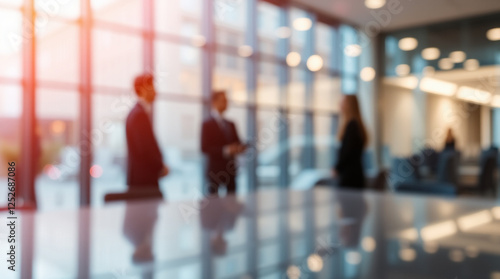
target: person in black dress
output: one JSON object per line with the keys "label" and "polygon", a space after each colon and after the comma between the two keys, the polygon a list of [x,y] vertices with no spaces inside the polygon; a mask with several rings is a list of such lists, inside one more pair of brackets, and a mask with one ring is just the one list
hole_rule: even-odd
{"label": "person in black dress", "polygon": [[358,100],[355,95],[345,95],[341,103],[341,124],[339,134],[339,139],[341,142],[341,146],[339,150],[337,163],[334,168],[334,174],[339,178],[339,186],[345,188],[356,188],[361,189],[365,187],[365,177],[362,164],[362,159],[363,151],[367,143],[367,133],[361,117]]}

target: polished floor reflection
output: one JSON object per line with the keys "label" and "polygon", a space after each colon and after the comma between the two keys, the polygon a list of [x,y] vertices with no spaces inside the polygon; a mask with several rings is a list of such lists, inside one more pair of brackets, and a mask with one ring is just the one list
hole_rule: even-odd
{"label": "polished floor reflection", "polygon": [[[7,273],[5,263],[1,264],[1,278],[183,278],[187,279],[206,278],[369,278],[500,278],[500,203],[461,199],[449,200],[426,197],[339,191],[320,187],[309,191],[289,191],[267,190],[243,197],[212,197],[181,202],[155,201],[144,202],[112,203],[102,208],[36,213],[18,213],[18,271]],[[1,251],[7,251],[6,242],[0,242]],[[6,235],[5,228],[1,228],[1,235]]]}

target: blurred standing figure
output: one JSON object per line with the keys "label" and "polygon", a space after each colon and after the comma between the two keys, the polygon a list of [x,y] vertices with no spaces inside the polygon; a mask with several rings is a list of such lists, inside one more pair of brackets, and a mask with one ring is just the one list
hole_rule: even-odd
{"label": "blurred standing figure", "polygon": [[367,144],[368,138],[366,130],[362,120],[358,100],[355,95],[345,95],[341,103],[341,122],[339,134],[339,140],[341,141],[341,145],[338,156],[338,161],[335,167],[334,173],[338,174],[340,187],[357,188],[365,188],[365,177],[362,164],[362,156],[364,148]]}
{"label": "blurred standing figure", "polygon": [[[134,88],[138,98],[138,102],[130,112],[126,121],[126,134],[128,154],[127,183],[129,187],[128,192],[139,197],[142,192],[158,191],[158,196],[161,197],[158,180],[162,177],[168,175],[169,169],[163,164],[162,155],[154,134],[151,119],[152,106],[155,99],[156,93],[153,82],[154,78],[151,74],[143,74],[136,77],[134,84]],[[131,205],[127,205],[124,223],[124,232],[128,239],[134,244],[135,248],[133,256],[133,260],[137,262],[150,261],[153,259],[152,248],[151,242],[154,228],[157,218],[157,213],[158,201],[154,201],[144,206],[148,209],[141,209],[139,216],[137,209]]]}
{"label": "blurred standing figure", "polygon": [[447,133],[445,140],[444,149],[447,150],[455,150],[455,146],[456,142],[455,137],[451,128],[448,128]]}
{"label": "blurred standing figure", "polygon": [[236,156],[242,153],[246,150],[246,146],[242,144],[239,137],[234,123],[224,118],[223,115],[227,108],[227,100],[225,91],[214,91],[211,97],[211,106],[212,108],[210,116],[203,122],[201,136],[201,150],[207,157],[207,165],[206,174],[209,184],[207,190],[209,194],[217,194],[220,186],[225,184],[228,194],[234,194],[236,191],[236,175],[237,171]]}
{"label": "blurred standing figure", "polygon": [[153,76],[150,74],[142,74],[135,79],[134,84],[135,91],[138,97],[138,101],[127,117],[126,124],[126,132],[128,155],[127,183],[130,188],[143,187],[159,187],[158,178],[168,175],[169,169],[162,163],[162,155],[155,137],[151,121],[151,116],[152,106],[155,99],[156,93],[153,83]]}

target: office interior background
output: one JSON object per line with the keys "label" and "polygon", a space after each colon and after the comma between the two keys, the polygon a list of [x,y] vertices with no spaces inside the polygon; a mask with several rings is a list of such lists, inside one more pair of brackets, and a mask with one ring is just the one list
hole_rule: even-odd
{"label": "office interior background", "polygon": [[[153,72],[159,96],[154,108],[154,128],[166,160],[172,171],[169,177],[161,180],[161,188],[169,200],[191,199],[202,195],[203,157],[199,149],[200,126],[209,106],[207,99],[212,89],[227,89],[231,105],[226,117],[235,121],[242,138],[255,143],[255,150],[241,159],[238,193],[246,193],[257,188],[276,187],[307,188],[311,177],[329,173],[335,161],[340,97],[344,94],[357,94],[361,101],[362,113],[370,133],[370,143],[365,155],[365,168],[372,177],[383,168],[390,169],[394,158],[410,156],[427,146],[440,150],[448,127],[454,130],[463,160],[476,161],[482,149],[500,144],[499,81],[499,14],[482,15],[498,6],[494,2],[474,7],[464,0],[461,7],[445,13],[439,20],[449,17],[444,23],[437,22],[435,14],[426,14],[425,3],[395,2],[382,9],[370,11],[360,2],[350,6],[338,0],[338,16],[322,12],[321,5],[329,5],[330,1],[318,1],[308,4],[302,1],[214,0],[157,1],[121,0],[91,1],[0,1],[1,40],[0,91],[0,156],[2,162],[19,160],[26,155],[39,160],[27,181],[35,182],[39,210],[74,208],[84,205],[102,206],[105,193],[125,190],[126,146],[124,134],[124,119],[135,102],[132,86],[133,77],[142,72]],[[405,9],[414,9],[414,18],[397,17]],[[342,18],[342,8],[350,10],[351,18]]]}
{"label": "office interior background", "polygon": [[[460,155],[454,176],[458,183],[479,184],[484,171],[483,154],[500,146],[500,2],[496,0],[469,1],[343,0],[0,0],[0,163],[33,161],[33,167],[20,174],[18,207],[31,209],[36,197],[36,211],[26,213],[22,236],[23,273],[35,278],[75,278],[120,276],[121,268],[140,274],[143,270],[130,262],[134,250],[122,234],[123,207],[105,207],[104,195],[126,191],[126,159],[125,118],[136,102],[132,81],[139,73],[153,73],[158,94],[152,120],[156,136],[171,173],[159,182],[166,201],[158,226],[155,255],[166,267],[158,272],[158,278],[211,278],[207,269],[217,278],[249,278],[236,276],[262,268],[262,278],[300,278],[289,275],[315,246],[315,239],[343,238],[332,212],[339,206],[357,205],[351,218],[360,220],[356,239],[341,252],[321,261],[323,270],[340,278],[367,278],[376,273],[389,275],[381,278],[428,278],[430,274],[450,278],[499,278],[498,259],[500,242],[497,223],[500,218],[497,163],[492,191],[449,195],[444,199],[398,193],[398,184],[430,171],[423,167],[417,171],[420,160],[427,161],[429,150],[442,151],[448,128],[453,130]],[[236,123],[241,138],[255,146],[239,158],[237,195],[243,200],[257,190],[262,213],[240,219],[226,236],[230,245],[227,255],[212,262],[205,249],[201,224],[186,222],[171,202],[198,202],[204,198],[203,156],[199,144],[202,121],[210,109],[210,95],[213,89],[226,89],[230,103],[226,117]],[[365,172],[370,182],[384,173],[385,194],[338,195],[345,201],[328,192],[308,192],[323,178],[330,176],[339,146],[340,99],[348,94],[357,94],[370,140],[363,157]],[[0,207],[7,207],[7,187],[0,187]],[[278,190],[286,191],[291,207],[279,212],[284,196]],[[0,185],[7,185],[7,167],[0,169]],[[30,182],[35,185],[35,197],[28,190]],[[290,261],[297,265],[281,266]]]}

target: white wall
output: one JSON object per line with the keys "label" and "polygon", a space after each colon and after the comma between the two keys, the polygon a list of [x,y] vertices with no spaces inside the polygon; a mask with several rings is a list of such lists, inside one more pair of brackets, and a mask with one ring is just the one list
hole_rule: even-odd
{"label": "white wall", "polygon": [[[453,129],[457,142],[457,148],[461,150],[464,156],[477,156],[482,146],[489,142],[489,125],[486,118],[488,114],[486,109],[482,109],[481,106],[472,106],[453,98],[430,94],[426,94],[425,105],[425,112],[415,111],[421,106],[417,106],[413,90],[384,84],[382,93],[383,103],[382,144],[389,146],[392,156],[408,156],[415,152],[415,146],[419,149],[425,145],[429,145],[439,150],[443,148],[446,132],[449,127]],[[424,140],[415,141],[421,137],[415,134],[415,118],[425,118],[416,122],[424,123]]]}

